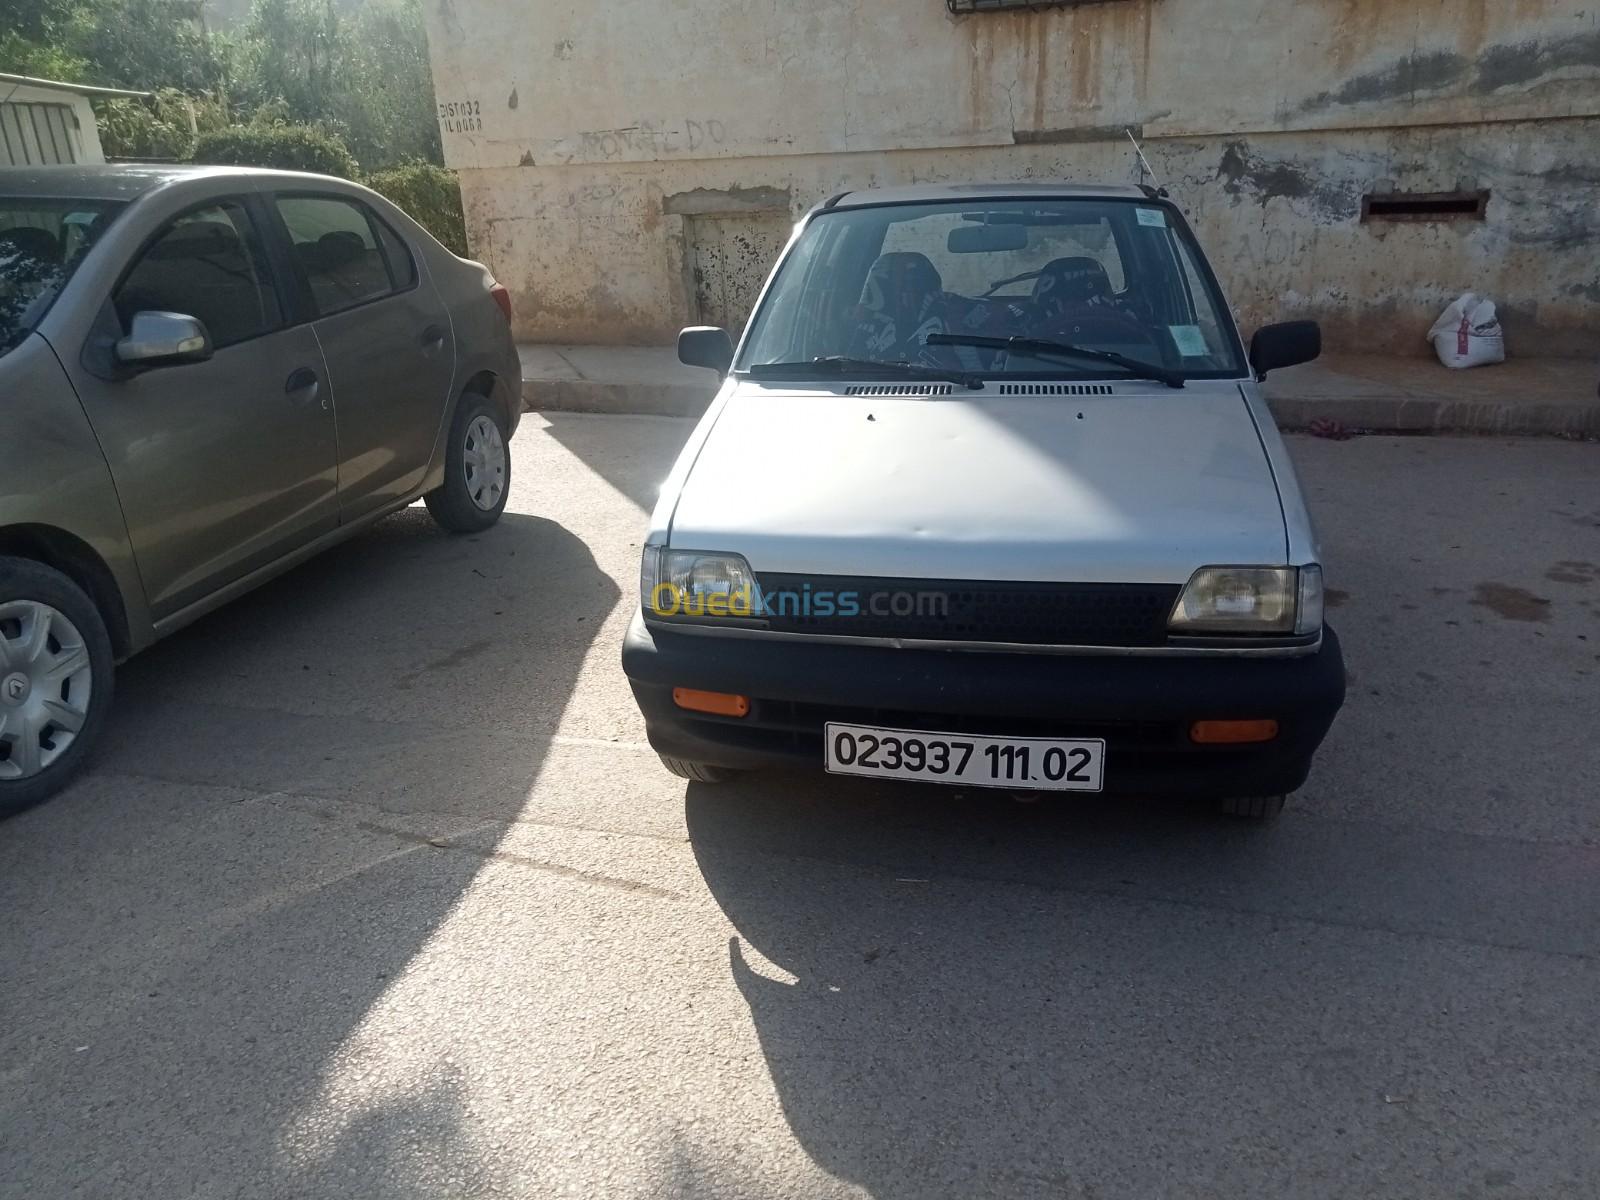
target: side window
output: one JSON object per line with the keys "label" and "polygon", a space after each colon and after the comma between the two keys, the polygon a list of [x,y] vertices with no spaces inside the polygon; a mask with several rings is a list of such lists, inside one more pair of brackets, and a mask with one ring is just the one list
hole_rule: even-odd
{"label": "side window", "polygon": [[398,290],[404,290],[416,282],[417,276],[415,262],[406,244],[394,230],[380,218],[374,217],[374,223],[378,230],[394,286]]}
{"label": "side window", "polygon": [[380,298],[396,290],[374,227],[375,222],[362,205],[334,197],[284,196],[276,201],[296,255],[306,274],[318,313],[323,317]]}
{"label": "side window", "polygon": [[204,323],[217,349],[279,329],[284,325],[282,308],[258,233],[246,210],[239,203],[223,202],[179,217],[147,248],[118,288],[113,301],[125,332],[134,314],[141,311],[168,311],[193,316]]}

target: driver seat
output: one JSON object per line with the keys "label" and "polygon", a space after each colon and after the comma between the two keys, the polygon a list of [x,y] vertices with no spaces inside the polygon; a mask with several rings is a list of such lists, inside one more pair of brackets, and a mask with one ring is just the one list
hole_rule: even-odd
{"label": "driver seat", "polygon": [[1111,280],[1103,265],[1096,259],[1086,256],[1057,258],[1048,263],[1040,272],[1035,282],[1032,297],[1037,317],[1047,321],[1071,310],[1112,302],[1114,296]]}

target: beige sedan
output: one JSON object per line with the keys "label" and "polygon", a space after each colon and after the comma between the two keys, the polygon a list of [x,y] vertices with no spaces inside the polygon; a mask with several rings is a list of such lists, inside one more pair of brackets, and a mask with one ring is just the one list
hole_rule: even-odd
{"label": "beige sedan", "polygon": [[510,297],[482,265],[457,258],[390,202],[357,184],[322,176],[225,168],[111,167],[0,170],[0,747],[0,814],[49,797],[82,764],[109,710],[115,662],[420,497],[445,530],[470,533],[495,523],[506,503],[510,469],[508,443],[520,416],[520,368],[510,329]]}

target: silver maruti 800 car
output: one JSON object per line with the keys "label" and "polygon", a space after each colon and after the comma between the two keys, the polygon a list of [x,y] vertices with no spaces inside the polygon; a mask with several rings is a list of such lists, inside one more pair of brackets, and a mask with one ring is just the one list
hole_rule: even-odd
{"label": "silver maruti 800 car", "polygon": [[520,368],[509,328],[510,298],[481,265],[458,259],[390,202],[358,185],[322,176],[221,168],[107,166],[0,170],[0,814],[50,795],[82,764],[110,704],[114,662],[420,496],[445,528],[467,532],[492,525],[505,507],[510,465],[507,443],[520,415]]}
{"label": "silver maruti 800 car", "polygon": [[1339,641],[1324,622],[1321,554],[1293,468],[1257,383],[1271,369],[1314,359],[1321,347],[1316,325],[1301,321],[1259,329],[1247,354],[1213,273],[1177,207],[1151,188],[997,184],[863,192],[835,197],[806,216],[768,284],[736,353],[724,330],[685,330],[679,357],[728,376],[667,479],[644,546],[640,610],[626,636],[622,663],[667,769],[702,783],[766,765],[814,764],[834,773],[997,788],[1196,796],[1239,816],[1272,817],[1301,783],[1345,696]]}

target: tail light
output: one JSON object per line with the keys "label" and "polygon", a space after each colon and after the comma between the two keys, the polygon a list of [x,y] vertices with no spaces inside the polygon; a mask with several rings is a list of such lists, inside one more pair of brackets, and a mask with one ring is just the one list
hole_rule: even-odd
{"label": "tail light", "polygon": [[490,294],[509,324],[513,319],[513,307],[509,290],[502,284],[494,283],[490,290]]}

